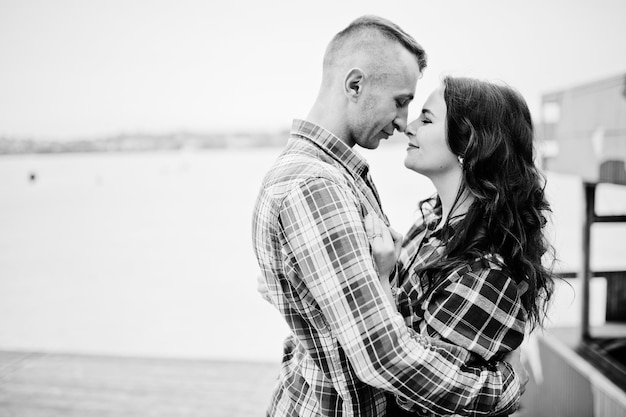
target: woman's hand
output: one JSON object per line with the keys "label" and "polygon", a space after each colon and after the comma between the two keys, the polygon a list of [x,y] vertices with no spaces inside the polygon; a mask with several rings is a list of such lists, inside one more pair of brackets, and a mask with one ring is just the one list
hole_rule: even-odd
{"label": "woman's hand", "polygon": [[396,264],[400,252],[403,236],[391,228],[389,228],[376,216],[370,213],[366,216],[364,224],[365,228],[373,253],[374,261],[379,273],[381,280],[388,279]]}

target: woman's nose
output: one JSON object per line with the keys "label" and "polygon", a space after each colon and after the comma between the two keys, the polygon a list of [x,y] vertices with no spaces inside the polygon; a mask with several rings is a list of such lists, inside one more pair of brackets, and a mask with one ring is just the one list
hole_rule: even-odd
{"label": "woman's nose", "polygon": [[417,131],[417,127],[415,123],[411,123],[406,127],[405,131],[405,134],[409,136],[415,136]]}

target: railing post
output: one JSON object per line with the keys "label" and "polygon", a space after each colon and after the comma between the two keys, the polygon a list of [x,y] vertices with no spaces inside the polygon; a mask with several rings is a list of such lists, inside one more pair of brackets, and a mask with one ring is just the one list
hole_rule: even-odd
{"label": "railing post", "polygon": [[581,335],[583,341],[590,339],[589,307],[590,297],[590,282],[592,275],[590,263],[591,233],[591,226],[595,219],[595,197],[596,183],[583,182],[584,192],[585,206],[583,223],[582,244],[581,282],[582,288],[582,308]]}

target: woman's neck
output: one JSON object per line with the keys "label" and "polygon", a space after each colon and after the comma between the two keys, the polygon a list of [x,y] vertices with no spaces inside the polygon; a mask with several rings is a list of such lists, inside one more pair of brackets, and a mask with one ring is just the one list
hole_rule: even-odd
{"label": "woman's neck", "polygon": [[442,205],[442,218],[437,228],[442,227],[450,217],[465,214],[469,209],[474,199],[469,193],[465,192],[460,196],[459,201],[455,202],[461,183],[462,177],[462,173],[449,173],[451,174],[431,179],[436,189]]}

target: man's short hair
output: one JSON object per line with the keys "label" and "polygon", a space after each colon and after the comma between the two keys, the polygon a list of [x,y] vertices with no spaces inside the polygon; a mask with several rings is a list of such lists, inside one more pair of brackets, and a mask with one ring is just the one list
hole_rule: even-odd
{"label": "man's short hair", "polygon": [[358,33],[364,33],[368,31],[372,31],[381,35],[390,41],[399,43],[416,57],[420,71],[423,72],[427,65],[427,56],[425,50],[415,39],[396,24],[388,20],[378,16],[370,15],[365,15],[354,20],[343,30],[335,35],[329,45],[327,58],[332,58],[334,52],[341,48],[345,41]]}

